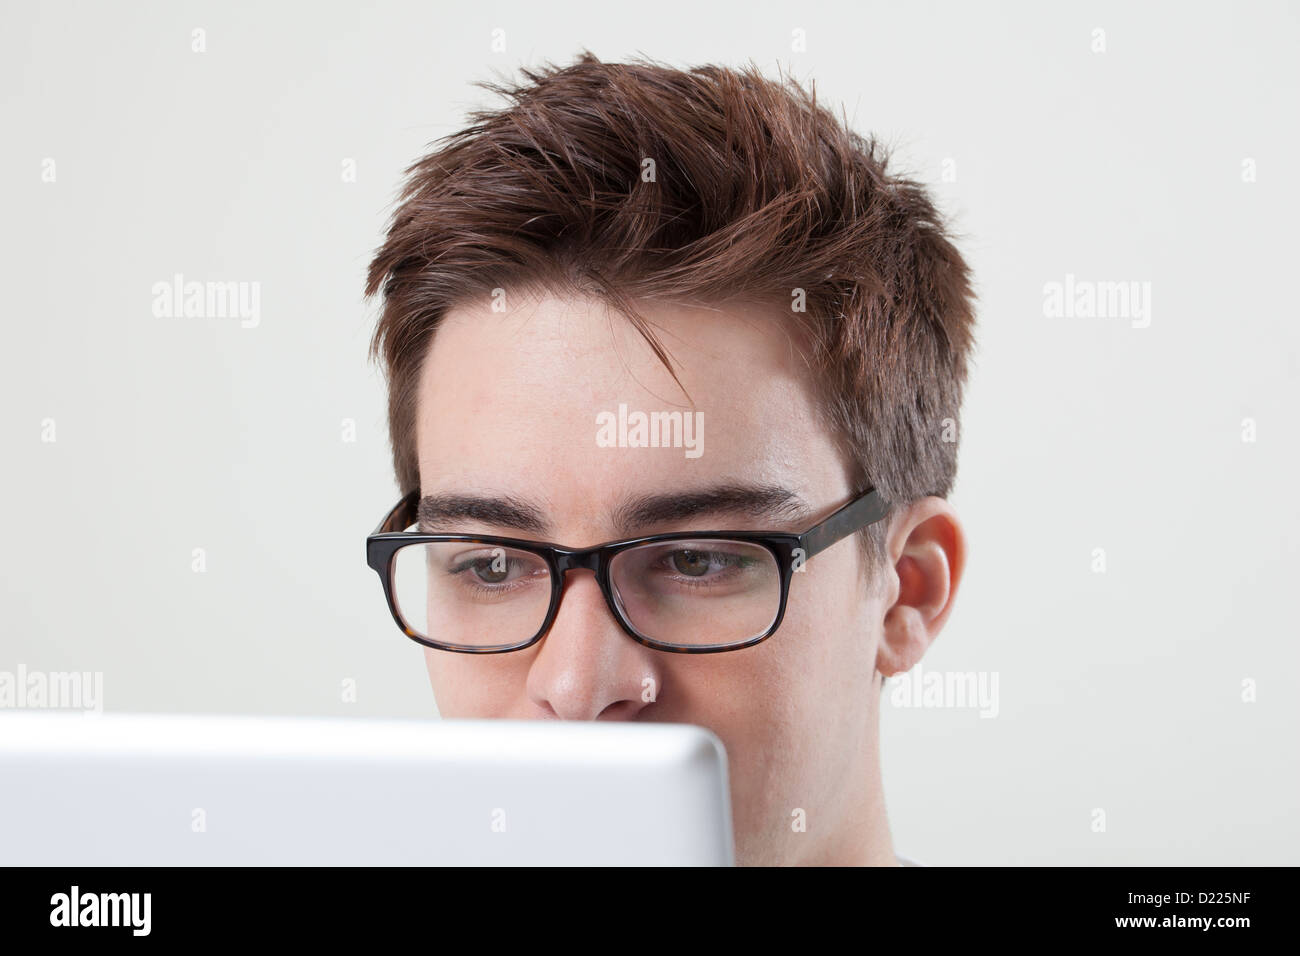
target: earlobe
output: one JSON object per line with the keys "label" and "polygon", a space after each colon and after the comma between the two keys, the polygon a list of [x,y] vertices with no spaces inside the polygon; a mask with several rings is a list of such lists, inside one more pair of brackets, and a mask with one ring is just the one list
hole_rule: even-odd
{"label": "earlobe", "polygon": [[908,671],[919,662],[937,634],[917,608],[897,604],[885,614],[882,638],[877,651],[876,669],[886,678]]}

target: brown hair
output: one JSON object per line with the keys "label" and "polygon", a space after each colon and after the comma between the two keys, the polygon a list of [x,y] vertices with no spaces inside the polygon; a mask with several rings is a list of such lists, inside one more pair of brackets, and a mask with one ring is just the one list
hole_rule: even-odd
{"label": "brown hair", "polygon": [[[369,355],[383,357],[389,381],[389,423],[397,481],[403,494],[420,487],[414,429],[421,363],[441,317],[453,306],[507,285],[546,286],[601,297],[629,318],[671,372],[671,361],[634,309],[637,298],[718,304],[738,299],[771,301],[778,316],[803,294],[806,312],[791,312],[806,338],[826,420],[862,487],[875,486],[894,507],[927,495],[947,496],[956,477],[957,429],[974,321],[969,271],[921,184],[886,173],[886,150],[850,130],[796,82],[765,79],[755,67],[675,69],[646,60],[607,64],[585,51],[571,66],[522,70],[527,84],[478,83],[511,101],[500,110],[471,112],[469,125],[410,166],[385,239],[368,270],[366,297],[383,290],[384,303]],[[883,557],[886,520],[865,532],[873,566]]]}

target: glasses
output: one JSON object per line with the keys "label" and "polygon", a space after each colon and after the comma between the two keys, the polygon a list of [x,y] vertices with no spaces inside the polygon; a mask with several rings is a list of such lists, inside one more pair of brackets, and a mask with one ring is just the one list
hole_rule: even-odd
{"label": "glasses", "polygon": [[415,524],[420,493],[418,488],[402,498],[367,539],[367,562],[379,574],[393,619],[409,638],[430,648],[463,653],[501,653],[525,649],[543,639],[558,613],[566,573],[579,568],[592,571],[611,612],[629,637],[652,649],[680,653],[713,653],[751,647],[775,633],[784,616],[791,579],[813,555],[886,516],[889,504],[872,488],[802,534],[737,531],[689,531],[641,537],[580,549],[509,537],[461,534],[426,534],[401,530]]}

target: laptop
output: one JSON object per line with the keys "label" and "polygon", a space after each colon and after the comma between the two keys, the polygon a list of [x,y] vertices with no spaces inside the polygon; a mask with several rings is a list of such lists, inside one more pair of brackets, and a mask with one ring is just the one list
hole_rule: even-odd
{"label": "laptop", "polygon": [[726,866],[735,863],[725,749],[715,734],[696,725],[555,721],[309,718],[17,711],[0,711],[0,865],[74,866],[377,865],[585,865]]}

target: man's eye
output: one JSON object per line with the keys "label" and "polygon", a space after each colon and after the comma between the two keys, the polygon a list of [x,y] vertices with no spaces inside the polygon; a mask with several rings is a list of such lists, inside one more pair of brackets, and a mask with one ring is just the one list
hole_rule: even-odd
{"label": "man's eye", "polygon": [[506,560],[495,562],[489,559],[480,559],[473,562],[473,571],[478,578],[485,583],[496,584],[504,582],[509,577],[508,564]]}
{"label": "man's eye", "polygon": [[708,572],[712,555],[708,552],[688,550],[680,550],[673,553],[671,557],[671,563],[675,571],[688,576],[702,576]]}
{"label": "man's eye", "polygon": [[679,549],[668,555],[668,563],[672,570],[684,576],[701,578],[711,572],[716,575],[731,571],[742,570],[753,564],[753,560],[743,554],[716,550]]}
{"label": "man's eye", "polygon": [[522,560],[499,549],[491,552],[465,556],[452,562],[448,570],[449,575],[456,576],[470,572],[475,582],[492,585],[507,583],[512,575],[519,576],[528,572],[529,566]]}

